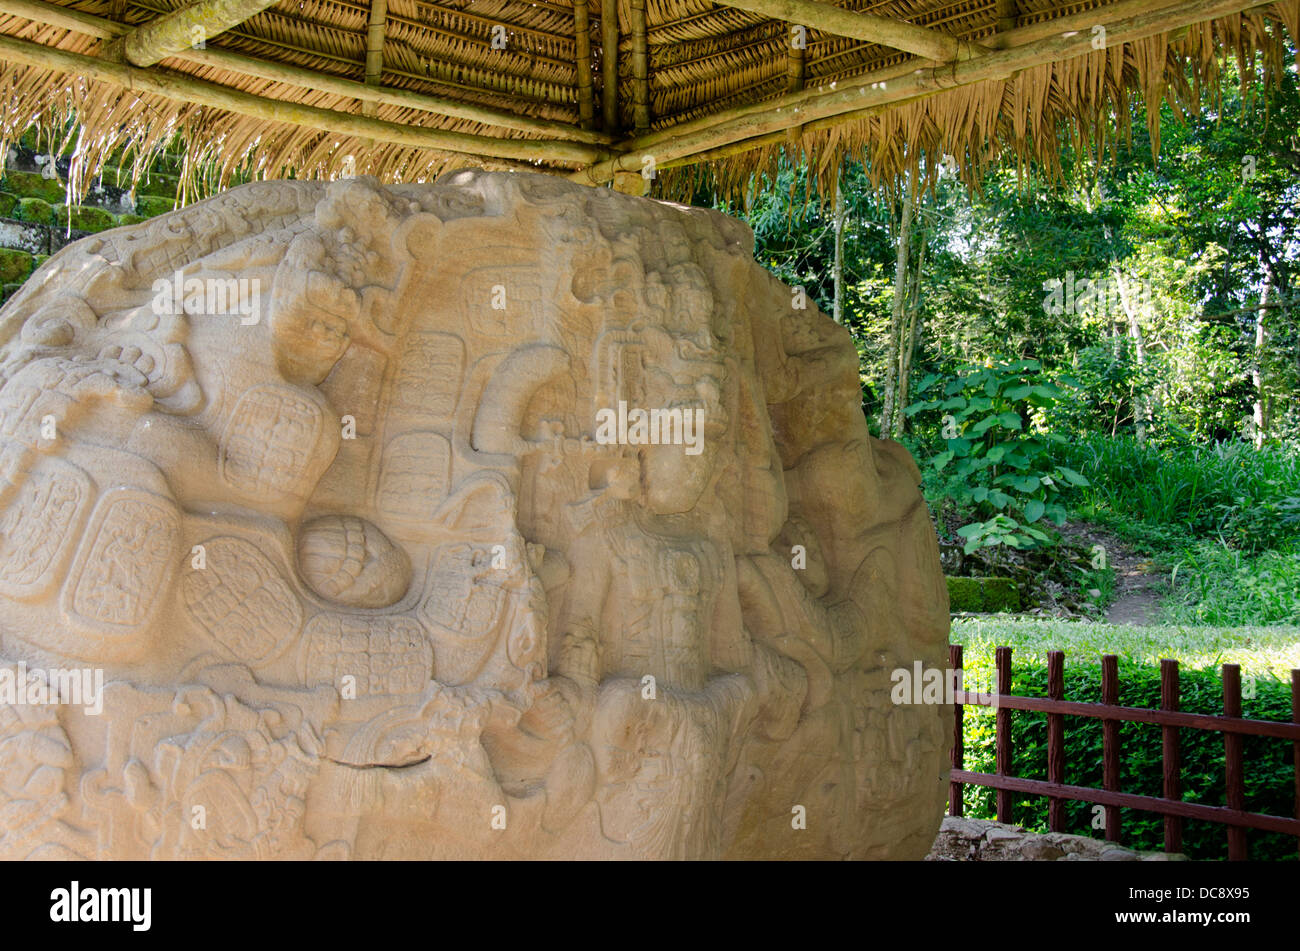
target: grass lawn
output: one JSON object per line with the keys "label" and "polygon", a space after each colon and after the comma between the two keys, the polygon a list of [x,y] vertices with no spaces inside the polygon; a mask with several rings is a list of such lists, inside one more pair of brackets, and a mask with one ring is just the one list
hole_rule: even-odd
{"label": "grass lawn", "polygon": [[1158,667],[1161,658],[1177,659],[1184,668],[1211,668],[1223,663],[1240,663],[1244,674],[1275,677],[1289,683],[1291,668],[1300,668],[1300,625],[1227,627],[1168,625],[1134,626],[1052,619],[991,617],[954,619],[949,642],[963,645],[965,662],[987,655],[991,659],[996,646],[1013,647],[1013,657],[1029,655],[1045,662],[1046,651],[1057,649],[1066,652],[1066,663],[1085,661],[1096,662],[1102,654],[1113,653],[1125,659]]}

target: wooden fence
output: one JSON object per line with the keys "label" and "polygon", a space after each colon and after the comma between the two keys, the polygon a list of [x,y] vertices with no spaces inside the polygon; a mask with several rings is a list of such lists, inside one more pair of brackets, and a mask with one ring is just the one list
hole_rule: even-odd
{"label": "wooden fence", "polygon": [[[1233,664],[1222,665],[1223,714],[1208,715],[1179,712],[1179,664],[1173,660],[1161,660],[1161,702],[1159,710],[1119,706],[1118,658],[1114,655],[1102,656],[1102,703],[1067,702],[1064,698],[1064,651],[1048,653],[1048,698],[1011,695],[1012,648],[999,646],[996,650],[997,697],[959,690],[954,693],[954,741],[951,756],[949,815],[963,815],[962,786],[968,784],[996,788],[997,821],[1010,824],[1014,793],[1049,797],[1049,826],[1052,831],[1065,832],[1065,800],[1085,801],[1105,806],[1105,838],[1116,843],[1122,842],[1121,807],[1164,814],[1164,849],[1181,853],[1184,819],[1195,819],[1226,825],[1229,860],[1248,859],[1247,829],[1257,829],[1300,836],[1300,670],[1291,670],[1292,716],[1291,723],[1243,719],[1240,666]],[[1294,757],[1295,819],[1245,811],[1242,737],[1247,734],[1292,741]],[[1182,801],[1180,729],[1196,729],[1224,734],[1226,806],[1212,806]],[[1162,797],[1129,794],[1120,791],[1120,722],[1154,723],[1162,726]],[[1064,716],[1101,718],[1103,729],[1103,788],[1065,785]],[[1048,715],[1047,781],[1010,776],[1012,752],[1012,710],[1040,711]],[[996,774],[965,771],[963,712],[966,703],[995,707]],[[950,665],[954,671],[962,670],[962,645],[950,645]]]}

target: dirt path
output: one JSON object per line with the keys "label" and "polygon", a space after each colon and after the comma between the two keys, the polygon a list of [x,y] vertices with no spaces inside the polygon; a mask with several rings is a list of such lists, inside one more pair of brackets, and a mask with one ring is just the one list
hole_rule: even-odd
{"label": "dirt path", "polygon": [[1106,563],[1115,570],[1115,597],[1107,612],[1106,619],[1111,624],[1143,625],[1152,623],[1156,614],[1165,579],[1163,574],[1155,570],[1150,561],[1132,552],[1114,536],[1095,527],[1079,524],[1069,524],[1062,531],[1075,540],[1092,548],[1098,544],[1105,550]]}

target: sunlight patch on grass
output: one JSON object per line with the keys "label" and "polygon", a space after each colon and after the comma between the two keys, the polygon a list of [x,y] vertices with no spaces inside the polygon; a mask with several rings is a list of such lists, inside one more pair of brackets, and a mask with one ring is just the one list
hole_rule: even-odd
{"label": "sunlight patch on grass", "polygon": [[1137,626],[1036,618],[965,618],[953,620],[949,643],[963,644],[966,661],[992,654],[996,646],[1013,647],[1013,658],[1027,654],[1042,662],[1049,650],[1064,650],[1067,663],[1097,663],[1102,654],[1112,653],[1130,661],[1157,666],[1162,658],[1176,659],[1186,668],[1211,668],[1227,662],[1240,664],[1244,673],[1260,676],[1269,675],[1289,681],[1291,668],[1300,668],[1300,626],[1248,627],[1221,627],[1166,625]]}

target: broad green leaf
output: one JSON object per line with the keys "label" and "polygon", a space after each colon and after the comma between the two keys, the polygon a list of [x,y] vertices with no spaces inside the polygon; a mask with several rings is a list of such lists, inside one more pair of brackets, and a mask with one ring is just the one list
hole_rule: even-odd
{"label": "broad green leaf", "polygon": [[1020,430],[1023,428],[1023,423],[1019,414],[1014,412],[1005,412],[998,417],[1002,426],[1009,429]]}
{"label": "broad green leaf", "polygon": [[1025,505],[1024,512],[1024,516],[1027,522],[1031,524],[1039,520],[1043,515],[1045,511],[1045,506],[1043,502],[1037,499],[1032,499]]}
{"label": "broad green leaf", "polygon": [[1071,484],[1077,486],[1090,486],[1089,480],[1074,470],[1063,466],[1058,466],[1057,471],[1062,476]]}
{"label": "broad green leaf", "polygon": [[955,455],[950,451],[945,451],[936,455],[933,460],[933,464],[936,471],[942,471],[951,462]]}

